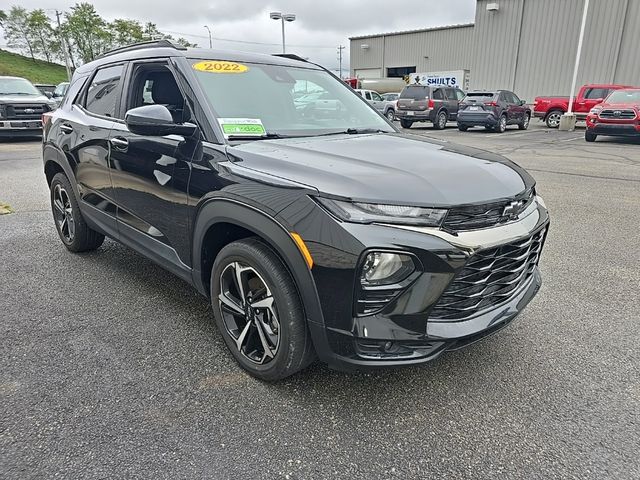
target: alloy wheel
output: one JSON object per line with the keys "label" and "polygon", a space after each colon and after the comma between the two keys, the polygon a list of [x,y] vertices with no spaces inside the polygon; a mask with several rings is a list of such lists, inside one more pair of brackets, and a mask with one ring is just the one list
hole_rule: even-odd
{"label": "alloy wheel", "polygon": [[527,129],[529,125],[530,120],[530,116],[529,115],[525,115],[525,118],[523,124],[524,129]]}
{"label": "alloy wheel", "polygon": [[236,261],[228,264],[220,275],[220,293],[218,299],[223,322],[227,332],[231,337],[241,355],[256,364],[265,364],[271,361],[277,354],[281,338],[281,330],[274,298],[271,291],[263,278],[254,268]]}
{"label": "alloy wheel", "polygon": [[438,119],[439,127],[440,129],[444,129],[446,127],[447,119],[447,115],[443,112],[441,112]]}
{"label": "alloy wheel", "polygon": [[386,116],[389,121],[393,121],[395,119],[395,115],[393,110],[389,110],[386,114]]}
{"label": "alloy wheel", "polygon": [[499,130],[500,132],[504,132],[506,129],[507,124],[507,120],[505,116],[501,116],[499,123]]}
{"label": "alloy wheel", "polygon": [[561,114],[556,112],[552,112],[547,118],[547,123],[549,127],[554,128],[558,127],[560,122],[561,116]]}
{"label": "alloy wheel", "polygon": [[53,208],[55,220],[61,235],[64,241],[69,244],[73,242],[75,235],[75,224],[73,216],[73,208],[67,191],[62,185],[56,184],[54,188],[53,197]]}

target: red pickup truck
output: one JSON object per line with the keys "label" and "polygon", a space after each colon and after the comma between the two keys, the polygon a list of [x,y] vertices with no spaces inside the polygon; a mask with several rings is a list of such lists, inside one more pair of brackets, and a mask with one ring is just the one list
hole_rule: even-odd
{"label": "red pickup truck", "polygon": [[[607,84],[588,84],[582,86],[574,100],[573,111],[576,115],[578,120],[584,120],[591,109],[596,105],[602,102],[608,95],[611,91],[626,88],[633,88],[625,85]],[[557,128],[560,122],[560,118],[564,113],[568,111],[569,97],[536,97],[534,101],[534,116],[546,122],[547,126],[551,128]]]}

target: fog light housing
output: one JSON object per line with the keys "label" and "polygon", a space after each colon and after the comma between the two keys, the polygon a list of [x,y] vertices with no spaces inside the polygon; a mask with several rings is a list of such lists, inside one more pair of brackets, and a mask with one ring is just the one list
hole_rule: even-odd
{"label": "fog light housing", "polygon": [[370,252],[366,256],[361,269],[360,281],[363,286],[368,286],[389,285],[396,284],[404,280],[415,271],[415,265],[411,256],[403,254],[387,252]]}

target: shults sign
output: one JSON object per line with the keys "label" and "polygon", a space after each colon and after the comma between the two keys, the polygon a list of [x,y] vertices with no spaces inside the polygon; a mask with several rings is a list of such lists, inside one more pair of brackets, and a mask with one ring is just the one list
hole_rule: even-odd
{"label": "shults sign", "polygon": [[468,90],[469,74],[469,70],[460,70],[458,71],[435,72],[419,73],[413,73],[409,75],[409,84],[418,84],[426,86],[446,86],[457,87],[464,90]]}

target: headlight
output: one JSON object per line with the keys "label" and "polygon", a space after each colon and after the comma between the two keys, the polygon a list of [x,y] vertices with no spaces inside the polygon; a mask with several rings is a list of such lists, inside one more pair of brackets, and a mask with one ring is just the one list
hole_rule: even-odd
{"label": "headlight", "polygon": [[596,115],[600,113],[602,109],[600,108],[592,108],[589,113],[592,114]]}
{"label": "headlight", "polygon": [[439,209],[419,207],[364,203],[356,202],[350,202],[321,198],[317,198],[318,202],[338,218],[344,221],[358,223],[375,223],[373,222],[411,225],[434,226],[439,226],[446,215],[447,209]]}

